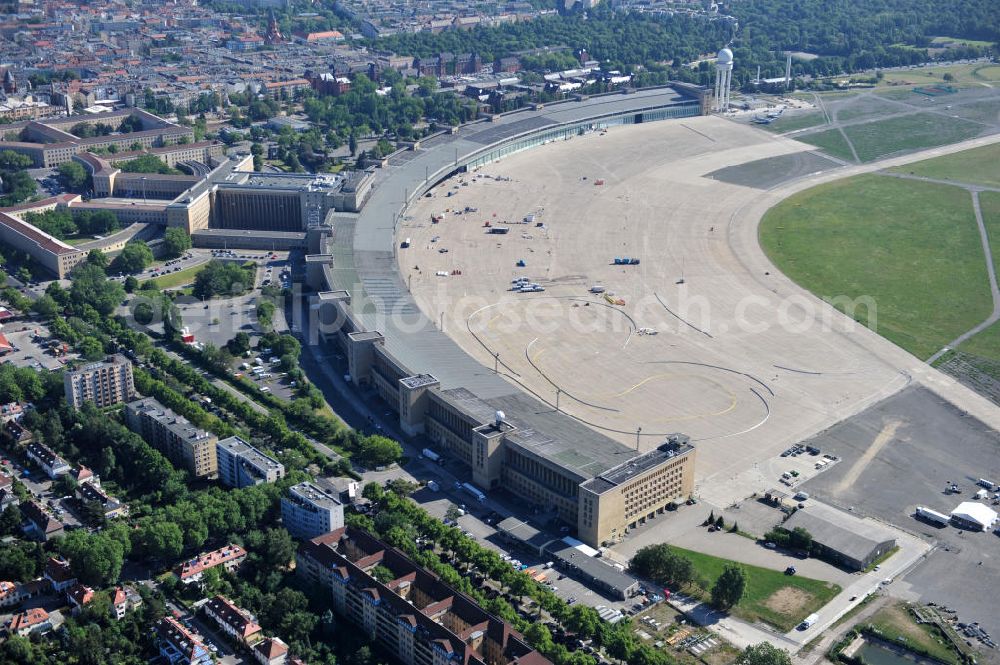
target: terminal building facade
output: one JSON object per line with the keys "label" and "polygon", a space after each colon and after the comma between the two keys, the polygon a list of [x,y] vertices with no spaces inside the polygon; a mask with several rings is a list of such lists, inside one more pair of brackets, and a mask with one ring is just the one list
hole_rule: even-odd
{"label": "terminal building facade", "polygon": [[379,396],[399,417],[400,426],[408,435],[426,435],[440,452],[467,465],[473,484],[483,491],[504,490],[574,527],[580,540],[593,547],[622,540],[630,530],[688,499],[694,491],[695,448],[684,434],[663,435],[647,453],[616,441],[520,389],[473,359],[423,314],[404,284],[395,255],[398,240],[389,221],[404,213],[406,205],[455,173],[473,170],[517,152],[603,128],[707,114],[710,94],[700,87],[676,85],[579,98],[492,117],[415,147],[417,156],[406,155],[393,164],[356,219],[334,222],[333,233],[306,257],[307,284],[315,291],[309,313],[310,342],[323,340],[339,347],[347,361],[347,374],[358,389]]}

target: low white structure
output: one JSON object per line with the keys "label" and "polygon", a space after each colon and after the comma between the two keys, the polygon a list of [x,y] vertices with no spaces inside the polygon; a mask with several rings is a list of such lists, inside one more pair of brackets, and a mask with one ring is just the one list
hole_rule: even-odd
{"label": "low white structure", "polygon": [[970,530],[979,531],[986,531],[993,527],[998,518],[998,513],[987,506],[973,501],[968,501],[960,504],[951,512],[950,516],[952,521],[957,525]]}

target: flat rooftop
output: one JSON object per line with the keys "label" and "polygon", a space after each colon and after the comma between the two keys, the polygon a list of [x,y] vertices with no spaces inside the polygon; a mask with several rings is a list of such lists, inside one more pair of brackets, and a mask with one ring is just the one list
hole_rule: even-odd
{"label": "flat rooftop", "polygon": [[496,410],[503,411],[506,417],[504,421],[516,429],[505,434],[506,441],[526,452],[577,474],[580,481],[587,480],[619,465],[636,454],[634,450],[594,430],[524,393],[514,392],[488,399],[481,399],[465,388],[441,390],[441,396],[454,406],[483,423],[494,423]]}

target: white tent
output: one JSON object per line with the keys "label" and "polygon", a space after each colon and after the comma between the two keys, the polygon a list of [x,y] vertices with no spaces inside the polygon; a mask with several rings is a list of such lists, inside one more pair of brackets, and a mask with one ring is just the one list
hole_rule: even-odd
{"label": "white tent", "polygon": [[979,528],[979,530],[989,530],[996,522],[998,518],[998,513],[985,505],[971,501],[967,501],[962,503],[951,512],[951,517],[956,520],[970,526]]}

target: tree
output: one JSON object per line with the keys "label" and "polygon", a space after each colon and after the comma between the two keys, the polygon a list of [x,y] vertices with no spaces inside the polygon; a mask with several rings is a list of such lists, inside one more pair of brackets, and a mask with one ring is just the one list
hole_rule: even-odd
{"label": "tree", "polygon": [[119,283],[107,279],[106,274],[99,268],[88,263],[84,263],[76,267],[71,274],[72,284],[70,291],[70,300],[74,311],[82,311],[84,306],[88,305],[92,307],[102,316],[107,316],[114,312],[124,298],[124,289]]}
{"label": "tree", "polygon": [[190,235],[183,228],[177,227],[170,227],[165,231],[164,240],[164,250],[168,258],[175,258],[180,256],[192,246]]}
{"label": "tree", "polygon": [[62,164],[58,168],[58,175],[61,182],[66,189],[73,191],[78,191],[84,189],[88,182],[89,177],[83,166],[73,160]]}
{"label": "tree", "polygon": [[254,271],[251,264],[245,267],[232,262],[227,262],[212,260],[197,274],[193,288],[193,294],[199,298],[210,298],[217,295],[239,295],[247,291],[254,284]]}
{"label": "tree", "polygon": [[458,507],[453,504],[449,504],[448,508],[446,510],[445,514],[445,518],[453,522],[457,520],[461,515]]}
{"label": "tree", "polygon": [[399,443],[387,437],[379,435],[372,435],[363,438],[359,443],[357,454],[361,461],[371,466],[384,466],[400,460],[402,454],[402,449]]}
{"label": "tree", "polygon": [[182,530],[176,523],[169,521],[150,521],[141,525],[133,535],[133,542],[135,546],[149,557],[163,561],[173,561],[183,552],[184,544],[184,538]]}
{"label": "tree", "polygon": [[352,157],[356,155],[358,146],[357,140],[353,132],[349,135],[348,142],[348,146],[350,154]]}
{"label": "tree", "polygon": [[763,642],[759,644],[748,646],[743,652],[737,662],[740,665],[791,665],[791,659],[789,653],[785,650],[776,647],[767,642]]}
{"label": "tree", "polygon": [[257,305],[256,310],[256,314],[259,326],[266,331],[270,331],[273,327],[273,317],[276,307],[272,301],[263,298]]}
{"label": "tree", "polygon": [[13,504],[9,504],[0,515],[0,536],[16,536],[21,534],[21,526],[23,518],[19,508]]}
{"label": "tree", "polygon": [[643,547],[639,550],[630,562],[630,568],[640,575],[647,577],[659,583],[677,588],[689,583],[694,577],[693,565],[689,559],[675,552],[667,544],[658,544]]}
{"label": "tree", "polygon": [[724,519],[725,518],[721,515],[717,517],[715,522],[715,526],[720,529],[724,528],[725,523]]}
{"label": "tree", "polygon": [[128,293],[133,293],[139,284],[138,280],[132,275],[128,275],[124,281],[124,290]]}
{"label": "tree", "polygon": [[107,530],[92,534],[81,530],[70,532],[61,542],[59,548],[61,553],[70,560],[74,575],[84,584],[103,587],[111,585],[118,581],[127,550],[125,544]]}
{"label": "tree", "polygon": [[126,244],[120,253],[115,259],[113,263],[113,268],[118,272],[134,274],[142,272],[153,260],[152,252],[146,244],[142,242],[133,241]]}
{"label": "tree", "polygon": [[226,346],[232,356],[241,356],[250,350],[250,336],[244,332],[238,332],[235,336],[228,341]]}
{"label": "tree", "polygon": [[789,534],[789,540],[788,544],[790,548],[806,551],[808,552],[811,549],[813,541],[813,537],[809,531],[802,527],[795,527]]}
{"label": "tree", "polygon": [[32,304],[32,309],[44,318],[48,319],[57,315],[59,311],[59,306],[51,296],[47,295],[43,295]]}
{"label": "tree", "polygon": [[712,605],[720,609],[727,610],[738,604],[744,595],[747,583],[747,576],[745,570],[737,565],[731,564],[726,566],[723,572],[716,581],[711,590],[711,597]]}
{"label": "tree", "polygon": [[100,248],[94,248],[87,254],[87,261],[90,265],[94,265],[102,270],[106,270],[109,264],[109,260],[105,253]]}
{"label": "tree", "polygon": [[388,485],[388,489],[399,496],[404,497],[408,496],[417,490],[420,487],[416,483],[409,481],[404,478],[397,478],[390,481]]}
{"label": "tree", "polygon": [[282,528],[274,528],[266,531],[259,551],[263,561],[267,568],[271,569],[287,567],[292,560],[295,554],[296,545],[288,532]]}

